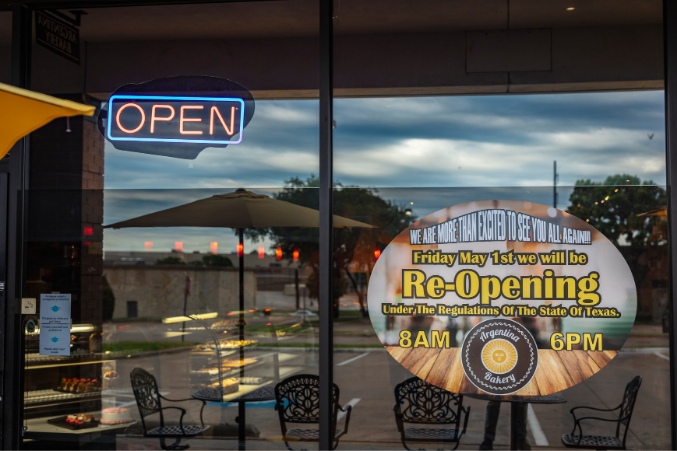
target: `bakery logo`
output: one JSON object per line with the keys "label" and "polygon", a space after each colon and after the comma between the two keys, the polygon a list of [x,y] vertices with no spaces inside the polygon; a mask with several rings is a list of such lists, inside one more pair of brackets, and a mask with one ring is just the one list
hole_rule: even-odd
{"label": "bakery logo", "polygon": [[491,319],[482,322],[473,327],[466,336],[462,346],[462,363],[465,374],[475,387],[487,393],[498,395],[507,395],[518,391],[526,386],[532,379],[536,371],[538,364],[537,344],[528,330],[521,324],[511,320],[501,319]]}

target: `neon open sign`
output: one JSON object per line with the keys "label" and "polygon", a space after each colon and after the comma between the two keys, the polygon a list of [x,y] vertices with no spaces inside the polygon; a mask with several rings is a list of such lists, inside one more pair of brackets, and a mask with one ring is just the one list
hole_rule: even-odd
{"label": "neon open sign", "polygon": [[[244,123],[244,110],[245,102],[239,98],[118,95],[112,95],[109,100],[107,124],[107,138],[112,141],[136,141],[215,144],[237,144],[241,142]],[[237,140],[233,139],[237,134]]]}

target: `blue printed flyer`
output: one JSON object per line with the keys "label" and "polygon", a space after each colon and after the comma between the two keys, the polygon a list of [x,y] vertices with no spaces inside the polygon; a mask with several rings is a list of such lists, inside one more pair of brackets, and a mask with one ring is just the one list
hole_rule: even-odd
{"label": "blue printed flyer", "polygon": [[66,356],[70,355],[71,302],[71,294],[58,294],[41,294],[40,303],[40,355],[53,355]]}
{"label": "blue printed flyer", "polygon": [[40,326],[40,337],[39,341],[40,351],[40,355],[63,356],[70,356],[70,324],[44,324]]}

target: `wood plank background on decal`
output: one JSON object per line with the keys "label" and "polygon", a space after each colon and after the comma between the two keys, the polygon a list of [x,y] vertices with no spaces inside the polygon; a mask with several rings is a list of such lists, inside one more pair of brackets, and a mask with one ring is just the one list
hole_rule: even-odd
{"label": "wood plank background on decal", "polygon": [[[535,376],[528,385],[513,395],[507,395],[508,398],[528,397],[556,393],[583,381],[597,372],[609,363],[618,351],[585,351],[581,350],[559,351],[539,349],[539,361]],[[386,348],[392,357],[408,370],[418,377],[451,392],[469,394],[485,394],[485,392],[475,387],[465,375],[462,368],[460,348],[441,349],[437,348],[403,348],[396,346],[390,346]],[[502,400],[507,396],[501,396]]]}

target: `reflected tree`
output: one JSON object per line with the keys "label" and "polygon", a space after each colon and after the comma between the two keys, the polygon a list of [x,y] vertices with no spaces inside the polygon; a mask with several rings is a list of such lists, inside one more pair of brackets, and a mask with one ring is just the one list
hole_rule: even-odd
{"label": "reflected tree", "polygon": [[641,289],[643,283],[650,269],[647,260],[666,242],[665,223],[664,216],[647,216],[642,214],[667,205],[667,195],[664,189],[655,185],[653,181],[642,181],[637,177],[626,174],[618,175],[608,176],[604,182],[594,182],[590,180],[578,180],[569,199],[570,203],[567,212],[587,222],[603,234],[616,245],[624,256],[632,271],[637,289]]}
{"label": "reflected tree", "polygon": [[105,276],[102,276],[102,287],[103,291],[102,298],[102,321],[110,321],[113,317],[115,305],[115,296],[113,291]]}
{"label": "reflected tree", "polygon": [[155,265],[186,265],[186,262],[182,259],[178,257],[169,256],[161,259],[158,259],[155,263]]}
{"label": "reflected tree", "polygon": [[233,267],[232,261],[227,256],[215,254],[213,255],[209,255],[203,256],[202,261],[203,265],[209,267]]}
{"label": "reflected tree", "polygon": [[[377,257],[390,240],[415,221],[415,217],[407,213],[405,208],[383,199],[378,194],[378,190],[344,186],[338,182],[334,184],[333,202],[334,214],[377,226],[377,229],[334,229],[333,255],[334,259],[333,296],[335,318],[339,316],[339,299],[346,291],[349,284],[356,293],[362,316],[368,316],[364,294],[359,285],[360,278],[357,274],[363,274],[365,282],[372,269]],[[282,249],[284,256],[291,257],[295,249],[299,251],[299,264],[312,268],[307,284],[310,297],[317,299],[319,295],[318,275],[319,271],[319,253],[318,249],[319,231],[315,228],[272,228],[270,229],[251,229],[244,231],[250,239],[259,239],[266,235],[274,242],[274,246]],[[285,188],[275,196],[276,199],[311,208],[318,209],[318,196],[319,178],[313,175],[305,180],[296,177],[285,181]]]}

